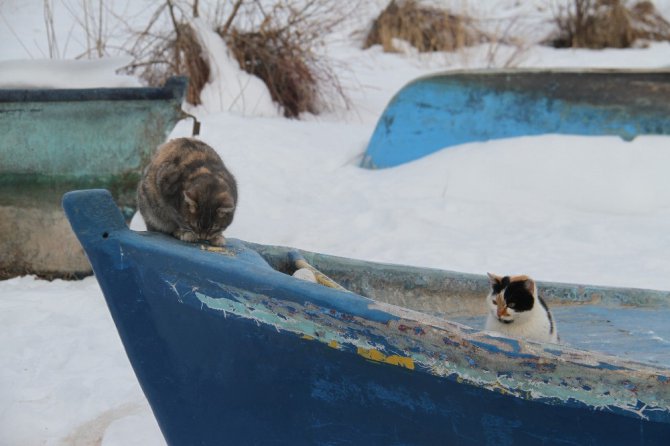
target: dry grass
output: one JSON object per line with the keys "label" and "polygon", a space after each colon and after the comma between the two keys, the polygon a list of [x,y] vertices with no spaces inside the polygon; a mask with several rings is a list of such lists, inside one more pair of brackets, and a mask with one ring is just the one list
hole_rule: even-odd
{"label": "dry grass", "polygon": [[634,4],[630,10],[633,24],[637,39],[652,41],[666,41],[670,40],[670,24],[656,9],[651,1],[639,1]]}
{"label": "dry grass", "polygon": [[364,43],[364,49],[379,44],[387,52],[393,52],[397,51],[393,44],[393,39],[405,40],[421,52],[448,51],[456,51],[463,47],[469,46],[486,41],[487,37],[475,27],[474,20],[469,17],[452,14],[445,10],[420,5],[417,0],[392,0],[385,9],[374,21]]}
{"label": "dry grass", "polygon": [[186,98],[189,103],[196,105],[201,104],[200,94],[205,85],[209,81],[210,69],[208,62],[202,56],[203,50],[191,26],[186,24],[178,24],[176,30],[174,41],[169,41],[169,48],[173,53],[173,70],[174,74],[182,74],[189,77],[189,84]]}
{"label": "dry grass", "polygon": [[[177,9],[171,1],[167,1],[156,9],[153,16],[145,28],[137,33],[133,46],[127,51],[134,57],[134,62],[126,68],[130,73],[137,74],[150,85],[162,85],[170,76],[183,75],[189,77],[189,82],[186,100],[190,103],[196,105],[201,104],[200,93],[209,79],[210,69],[208,62],[203,57],[203,50],[198,40],[195,32],[189,24],[183,12]],[[172,27],[167,31],[156,33],[152,28],[159,28],[160,20],[166,12],[169,16]]]}
{"label": "dry grass", "polygon": [[[318,56],[315,47],[321,43],[324,36],[346,17],[342,12],[346,8],[331,0],[276,0],[265,2],[254,0],[216,1],[213,21],[220,24],[216,30],[230,49],[242,69],[264,81],[272,97],[283,109],[286,117],[298,117],[302,112],[319,113],[336,99],[348,106],[348,101],[327,60]],[[136,34],[134,44],[127,50],[135,60],[127,69],[141,77],[151,85],[161,85],[169,76],[186,75],[190,79],[187,100],[192,104],[201,104],[200,95],[210,76],[210,68],[195,32],[189,24],[191,18],[198,16],[198,1],[187,4],[176,0],[166,0],[157,7],[145,28]],[[168,31],[155,31],[166,29],[166,16],[169,23]],[[346,7],[353,8],[353,3]]]}
{"label": "dry grass", "polygon": [[144,58],[136,58],[135,62],[126,68],[131,72],[137,74],[150,85],[162,86],[169,77],[182,75],[189,77],[189,83],[186,95],[186,100],[193,105],[201,104],[200,93],[209,79],[210,69],[208,62],[202,56],[202,49],[193,29],[187,23],[178,23],[174,33],[161,39],[157,39],[149,54]]}
{"label": "dry grass", "polygon": [[186,24],[179,24],[178,28],[179,32],[174,34],[169,38],[163,39],[161,44],[154,46],[147,62],[137,62],[126,68],[130,71],[136,73],[151,86],[162,86],[170,77],[183,75],[189,78],[188,89],[186,95],[187,102],[194,105],[201,105],[200,94],[209,79],[210,69],[209,64],[201,57],[202,49],[192,28]]}
{"label": "dry grass", "polygon": [[262,29],[256,32],[240,32],[234,29],[226,38],[227,44],[242,69],[263,80],[275,102],[281,105],[286,117],[297,117],[303,112],[318,113],[318,80],[309,63],[310,55],[290,33],[275,29]]}
{"label": "dry grass", "polygon": [[629,48],[639,41],[660,40],[670,40],[670,25],[658,12],[650,1],[639,1],[631,5],[627,0],[574,0],[567,6],[559,9],[555,15],[555,20],[558,30],[557,34],[549,39],[551,45],[557,48],[563,48],[567,47],[599,49],[608,48]]}
{"label": "dry grass", "polygon": [[241,69],[263,80],[275,102],[280,105],[286,117],[295,118],[305,112],[316,114],[328,107],[336,99],[348,106],[348,101],[327,59],[318,55],[316,48],[322,41],[324,36],[345,18],[344,10],[338,3],[327,0],[276,0],[272,8],[266,11],[256,2],[247,11],[246,24],[243,17],[232,21],[232,16],[216,30],[230,49]]}

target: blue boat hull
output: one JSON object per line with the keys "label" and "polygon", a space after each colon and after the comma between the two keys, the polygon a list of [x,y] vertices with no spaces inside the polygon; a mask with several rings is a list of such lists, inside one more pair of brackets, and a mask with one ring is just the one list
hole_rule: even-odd
{"label": "blue boat hull", "polygon": [[642,134],[670,134],[670,122],[666,119],[670,112],[670,73],[666,70],[649,71],[635,70],[593,70],[507,70],[457,71],[427,76],[414,80],[400,90],[389,103],[380,118],[364,155],[362,166],[368,168],[383,168],[396,166],[422,157],[444,148],[471,142],[540,134],[617,135],[628,141]]}
{"label": "blue boat hull", "polygon": [[[650,423],[584,408],[528,402],[458,382],[454,379],[436,377],[366,360],[296,336],[232,316],[222,322],[220,316],[203,314],[197,309],[184,310],[182,305],[166,303],[162,295],[148,294],[146,304],[131,303],[116,307],[114,319],[125,321],[119,329],[131,363],[143,364],[136,372],[168,443],[175,445],[324,445],[341,444],[364,445],[397,445],[606,444],[667,444],[670,432],[668,424]],[[160,280],[145,283],[162,290]]]}
{"label": "blue boat hull", "polygon": [[[352,294],[300,281],[274,270],[253,246],[233,239],[220,254],[156,234],[140,234],[129,231],[109,195],[103,191],[69,192],[63,200],[67,216],[86,250],[131,363],[169,445],[363,444],[368,445],[503,444],[666,444],[670,434],[670,412],[668,408],[668,371],[595,357],[594,362],[559,346],[525,346],[521,341],[497,340],[473,330],[429,319]],[[531,390],[524,390],[520,380],[509,386],[505,378],[533,381]],[[622,404],[599,405],[611,397],[621,398]],[[493,371],[493,386],[484,382]]]}

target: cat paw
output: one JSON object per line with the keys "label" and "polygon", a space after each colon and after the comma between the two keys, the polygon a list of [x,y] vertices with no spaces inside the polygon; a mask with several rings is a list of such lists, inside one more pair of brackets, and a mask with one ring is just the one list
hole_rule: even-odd
{"label": "cat paw", "polygon": [[220,247],[225,245],[226,241],[225,237],[221,234],[220,234],[209,240],[211,244],[211,245]]}
{"label": "cat paw", "polygon": [[195,233],[187,231],[176,231],[174,234],[175,237],[183,241],[189,242],[192,243],[197,241],[198,239]]}

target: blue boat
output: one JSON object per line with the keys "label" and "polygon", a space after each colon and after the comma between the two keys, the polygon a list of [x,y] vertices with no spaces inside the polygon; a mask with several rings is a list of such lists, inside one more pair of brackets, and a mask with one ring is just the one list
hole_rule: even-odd
{"label": "blue boat", "polygon": [[384,168],[396,166],[422,157],[442,149],[465,143],[539,134],[617,135],[628,141],[642,134],[670,134],[670,70],[615,70],[611,69],[567,70],[526,69],[522,70],[505,70],[455,71],[426,76],[412,81],[395,95],[382,113],[363,157],[362,168]]}
{"label": "blue boat", "polygon": [[[368,262],[232,240],[223,248],[185,243],[161,234],[131,231],[109,193],[101,189],[66,193],[63,200],[64,210],[92,265],[132,365],[167,442],[172,445],[406,445],[611,444],[667,445],[670,437],[670,372],[667,347],[648,352],[643,361],[555,344],[543,344],[501,337],[462,322],[481,317],[488,285],[485,276]],[[583,308],[606,312],[609,319],[636,313],[651,327],[657,317],[665,327],[670,310],[669,292],[539,283],[540,293],[565,318]],[[345,288],[339,289],[299,280],[289,274],[304,261]],[[597,321],[587,321],[580,328],[587,332]]]}

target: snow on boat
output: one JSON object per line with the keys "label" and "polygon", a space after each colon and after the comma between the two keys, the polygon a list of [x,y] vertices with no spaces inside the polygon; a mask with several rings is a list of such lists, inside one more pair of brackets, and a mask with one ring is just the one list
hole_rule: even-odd
{"label": "snow on boat", "polygon": [[455,71],[422,77],[410,82],[394,96],[380,117],[363,158],[362,168],[386,168],[409,162],[444,148],[471,142],[539,134],[617,135],[628,141],[642,134],[670,134],[670,70],[634,70],[580,69],[576,70],[517,69],[513,70],[481,70]]}
{"label": "snow on boat", "polygon": [[68,190],[103,186],[111,191],[129,219],[134,213],[136,188],[142,168],[158,145],[163,143],[177,121],[185,116],[181,109],[187,83],[187,78],[176,77],[168,80],[163,87],[60,89],[0,89],[0,237],[0,276],[31,273],[62,276],[90,273],[90,268],[81,248],[70,230],[60,205],[61,196]]}
{"label": "snow on boat", "polygon": [[[360,444],[371,445],[498,444],[666,444],[670,435],[670,361],[665,344],[655,352],[646,351],[645,362],[562,345],[537,343],[499,337],[452,320],[482,317],[486,277],[429,269],[367,262],[233,240],[221,249],[185,243],[160,234],[131,232],[107,190],[69,192],[63,199],[64,209],[91,262],[132,365],[169,445],[269,444]],[[633,312],[645,312],[646,329],[653,331],[655,314],[666,327],[670,303],[669,292],[539,283],[540,292],[568,321],[570,309],[590,308],[607,310],[610,319]],[[291,277],[297,259],[303,259],[347,289],[342,291]],[[562,333],[579,330],[586,336],[598,321],[587,319]],[[632,333],[618,333],[624,338],[636,335]]]}

